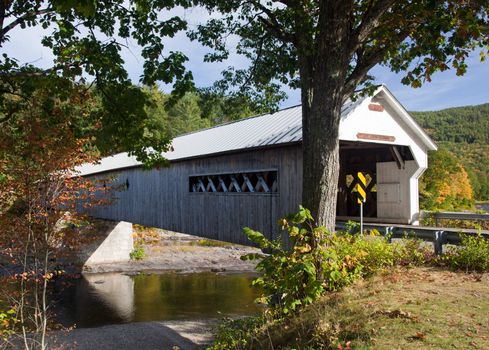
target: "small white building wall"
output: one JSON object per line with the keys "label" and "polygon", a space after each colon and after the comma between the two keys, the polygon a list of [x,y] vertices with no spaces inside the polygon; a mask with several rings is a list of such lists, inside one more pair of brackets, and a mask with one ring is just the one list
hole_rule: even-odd
{"label": "small white building wall", "polygon": [[418,181],[420,170],[415,161],[406,161],[404,169],[399,169],[396,162],[387,162],[377,163],[377,217],[384,219],[390,219],[394,222],[400,222],[408,224],[416,224],[418,220],[419,207],[418,190]]}
{"label": "small white building wall", "polygon": [[[355,109],[355,113],[350,114],[342,118],[340,129],[340,140],[376,143],[390,145],[408,146],[412,153],[414,160],[405,162],[403,169],[399,169],[396,162],[377,163],[377,217],[383,219],[390,219],[394,222],[400,222],[412,224],[417,224],[419,216],[419,189],[418,182],[419,178],[426,169],[428,165],[427,147],[408,123],[402,116],[403,111],[399,105],[386,97],[383,91],[374,97],[366,99]],[[362,140],[357,137],[358,133],[387,136],[391,136],[395,138],[393,142],[381,140]],[[371,103],[380,104],[384,107],[384,111],[373,111],[368,108]]]}

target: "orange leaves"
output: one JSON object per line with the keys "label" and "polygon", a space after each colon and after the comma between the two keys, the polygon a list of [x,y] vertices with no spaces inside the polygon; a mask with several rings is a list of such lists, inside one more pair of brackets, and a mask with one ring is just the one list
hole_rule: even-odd
{"label": "orange leaves", "polygon": [[343,346],[340,342],[338,345],[338,350],[348,350],[352,349],[351,346],[351,341],[349,341],[347,342],[346,343],[344,347]]}
{"label": "orange leaves", "polygon": [[[75,88],[69,92],[72,98],[68,104],[51,96],[48,89],[40,89],[34,93],[33,98],[26,100],[24,108],[18,110],[14,116],[0,128],[0,224],[2,228],[0,232],[0,253],[10,258],[12,262],[24,261],[20,258],[26,252],[30,263],[44,254],[53,257],[58,249],[68,242],[77,240],[69,237],[76,232],[69,232],[57,224],[67,210],[75,214],[78,198],[88,199],[95,197],[94,192],[101,187],[82,178],[72,177],[74,167],[86,162],[92,162],[97,159],[96,154],[91,150],[90,139],[79,135],[79,131],[74,126],[74,121],[82,117],[91,108],[85,103],[87,99],[84,87],[79,90]],[[51,272],[47,273],[42,269],[33,274],[19,274],[16,278],[42,281],[51,280],[56,275]],[[26,270],[34,270],[31,265]]]}
{"label": "orange leaves", "polygon": [[418,331],[418,333],[417,331],[413,337],[413,339],[423,340],[425,336],[424,333]]}
{"label": "orange leaves", "polygon": [[466,208],[471,206],[474,198],[473,191],[467,172],[453,154],[443,148],[436,152],[430,154],[429,167],[423,176],[420,185],[421,203],[423,208],[429,210],[450,210]]}
{"label": "orange leaves", "polygon": [[438,190],[438,194],[437,203],[441,204],[450,198],[453,199],[472,201],[473,199],[473,191],[470,183],[469,178],[467,173],[461,164],[457,164],[458,170],[457,172],[451,173],[445,172],[445,176],[443,181],[439,185]]}

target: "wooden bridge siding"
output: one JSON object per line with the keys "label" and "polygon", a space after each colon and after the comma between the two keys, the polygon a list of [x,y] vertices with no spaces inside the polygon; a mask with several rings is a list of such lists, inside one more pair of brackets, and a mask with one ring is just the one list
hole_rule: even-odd
{"label": "wooden bridge siding", "polygon": [[[117,200],[110,206],[97,208],[91,211],[92,216],[115,220],[120,220],[192,234],[214,239],[239,243],[249,243],[242,233],[242,227],[247,226],[267,234],[277,233],[277,220],[284,215],[297,210],[301,195],[302,173],[302,154],[300,145],[289,145],[284,147],[253,151],[175,162],[168,168],[146,171],[140,168],[132,168],[118,172],[116,183],[123,186],[127,179],[129,183],[129,190],[115,193]],[[243,172],[267,169],[278,169],[279,193],[273,194],[189,193],[188,185],[189,175]],[[97,177],[103,177],[116,174],[102,174]]]}

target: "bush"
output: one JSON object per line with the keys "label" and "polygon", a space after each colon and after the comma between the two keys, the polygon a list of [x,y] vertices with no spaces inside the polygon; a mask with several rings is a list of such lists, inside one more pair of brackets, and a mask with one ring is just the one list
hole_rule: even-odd
{"label": "bush", "polygon": [[403,239],[393,244],[394,252],[394,264],[402,266],[419,266],[430,262],[434,262],[436,258],[435,254],[432,247],[428,246],[422,239],[416,238],[411,238],[406,235]]}
{"label": "bush", "polygon": [[225,350],[232,349],[237,350],[248,349],[252,349],[256,348],[256,339],[261,338],[259,330],[267,324],[266,318],[262,315],[260,316],[243,318],[239,319],[234,319],[224,318],[219,324],[216,329],[214,341],[211,347],[206,348],[206,350]]}
{"label": "bush", "polygon": [[349,220],[345,223],[344,232],[346,233],[354,235],[355,234],[359,234],[360,232],[360,228],[361,226],[359,222]]}
{"label": "bush", "polygon": [[[244,233],[261,248],[272,252],[257,265],[257,270],[262,274],[252,284],[262,287],[263,295],[259,300],[268,305],[273,314],[287,314],[316,300],[326,291],[336,291],[350,284],[360,277],[372,274],[380,269],[393,264],[393,249],[386,239],[375,233],[365,236],[346,233],[336,234],[328,232],[324,227],[316,226],[309,210],[300,207],[300,211],[281,220],[282,229],[287,230],[289,239],[292,244],[291,249],[285,249],[280,241],[270,241],[262,234],[249,228],[244,228]],[[242,259],[257,259],[263,256],[256,254],[248,254]]]}
{"label": "bush", "polygon": [[145,256],[145,252],[143,247],[141,246],[136,246],[130,253],[130,259],[133,260],[140,260],[144,258]]}
{"label": "bush", "polygon": [[445,255],[443,259],[450,267],[457,269],[465,270],[466,272],[477,271],[481,272],[485,271],[489,271],[489,239],[485,238],[480,234],[475,236],[469,235],[462,235],[460,247],[451,247]]}
{"label": "bush", "polygon": [[[7,311],[0,311],[0,339],[6,341],[11,335],[15,334],[14,327],[19,321],[17,320],[16,315],[16,311],[13,309],[11,309]],[[3,344],[2,343],[0,340],[0,344]]]}
{"label": "bush", "polygon": [[354,250],[356,254],[360,254],[360,262],[362,266],[362,275],[367,276],[371,275],[386,267],[392,266],[394,262],[394,248],[387,238],[381,236],[377,230],[372,230],[369,235],[362,235],[354,236],[355,238],[353,244]]}
{"label": "bush", "polygon": [[[253,281],[253,285],[262,286],[263,294],[260,301],[270,306],[272,311],[285,314],[296,309],[300,305],[310,304],[320,296],[324,289],[322,278],[324,272],[322,268],[323,262],[326,257],[321,246],[322,240],[327,233],[325,229],[320,227],[314,227],[313,219],[309,211],[301,206],[299,212],[284,218],[281,222],[283,229],[287,229],[290,240],[292,244],[292,249],[288,250],[283,247],[280,241],[270,241],[262,234],[249,228],[244,228],[244,232],[250,240],[256,243],[263,250],[269,250],[273,253],[265,257],[257,266],[258,270],[262,276]],[[257,254],[249,254],[242,257],[243,260],[252,260],[262,257]]]}

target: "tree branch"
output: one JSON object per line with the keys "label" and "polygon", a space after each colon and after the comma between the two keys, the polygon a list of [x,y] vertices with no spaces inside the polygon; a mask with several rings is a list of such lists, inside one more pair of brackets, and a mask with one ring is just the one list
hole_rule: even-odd
{"label": "tree branch", "polygon": [[358,85],[362,83],[370,70],[372,68],[378,63],[382,60],[387,51],[387,47],[383,47],[373,51],[368,55],[363,56],[361,60],[357,61],[357,64],[352,72],[347,79],[344,88],[344,92],[345,98],[349,98],[350,96],[354,92]]}
{"label": "tree branch", "polygon": [[[370,70],[372,68],[381,61],[389,49],[389,45],[385,45],[372,50],[368,53],[364,50],[360,50],[357,56],[357,63],[354,69],[345,81],[344,91],[347,99],[355,90],[357,86],[363,82],[367,74]],[[395,36],[397,37],[392,39],[390,43],[401,43],[408,37],[412,28],[408,26]],[[416,21],[412,23],[415,25]]]}
{"label": "tree branch", "polygon": [[253,66],[250,70],[250,73],[241,87],[240,90],[244,89],[250,82],[253,78],[262,55],[265,36],[260,37],[259,47],[257,53],[255,60],[254,58]]}
{"label": "tree branch", "polygon": [[31,77],[36,77],[45,76],[58,69],[61,69],[58,67],[54,67],[43,70],[35,71],[4,71],[0,72],[0,78],[11,78],[22,77],[26,78]]}
{"label": "tree branch", "polygon": [[[3,27],[5,18],[6,18],[6,14],[8,3],[5,1],[0,1],[0,32],[3,31]],[[2,41],[3,37],[4,36],[0,37],[0,42]]]}
{"label": "tree branch", "polygon": [[265,14],[266,14],[269,20],[266,19],[261,16],[257,18],[264,24],[265,24],[270,31],[275,37],[284,42],[289,42],[295,44],[295,37],[289,33],[285,32],[282,25],[278,21],[274,13],[270,9],[263,5],[258,1],[252,1],[251,3],[255,6]]}
{"label": "tree branch", "polygon": [[11,30],[24,22],[29,19],[32,19],[40,15],[46,14],[51,12],[54,11],[50,8],[45,8],[47,9],[42,9],[34,11],[31,11],[23,15],[12,22],[6,26],[1,28],[0,35],[0,44],[2,43],[5,35]]}
{"label": "tree branch", "polygon": [[260,17],[256,18],[269,29],[268,30],[272,36],[276,37],[276,38],[285,43],[291,43],[295,45],[296,43],[294,36],[284,32],[278,24],[275,24],[260,16]]}
{"label": "tree branch", "polygon": [[372,0],[369,5],[362,18],[362,21],[354,31],[352,36],[353,40],[350,46],[350,52],[354,52],[368,37],[374,30],[378,28],[381,23],[380,20],[385,13],[397,0],[379,0],[373,4],[375,0]]}

